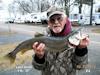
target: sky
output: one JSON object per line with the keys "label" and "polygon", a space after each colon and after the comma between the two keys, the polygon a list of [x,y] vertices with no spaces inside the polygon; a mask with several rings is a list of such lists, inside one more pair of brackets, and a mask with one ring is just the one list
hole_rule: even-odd
{"label": "sky", "polygon": [[100,3],[100,0],[95,0],[95,1]]}
{"label": "sky", "polygon": [[[14,0],[2,0],[2,2],[5,2],[3,3],[8,4],[12,2]],[[96,2],[100,4],[100,0],[95,0]]]}
{"label": "sky", "polygon": [[0,10],[0,22],[2,18],[2,21],[6,16],[7,18],[9,14],[7,10],[6,9],[6,8],[8,5],[9,4],[14,0],[1,0],[2,2],[2,4],[0,4],[1,8],[2,6],[4,10]]}
{"label": "sky", "polygon": [[5,4],[8,4],[12,2],[14,0],[3,0],[1,1]]}

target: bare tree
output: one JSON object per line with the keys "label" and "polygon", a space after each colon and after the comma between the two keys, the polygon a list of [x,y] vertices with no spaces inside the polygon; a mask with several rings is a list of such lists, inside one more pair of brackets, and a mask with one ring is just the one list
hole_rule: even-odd
{"label": "bare tree", "polygon": [[48,10],[48,9],[50,6],[49,2],[47,1],[49,0],[42,0],[41,5],[41,12]]}
{"label": "bare tree", "polygon": [[67,14],[69,14],[70,2],[69,4],[70,0],[50,0],[52,1],[46,0],[14,0],[14,2],[12,2],[18,4],[17,8],[16,6],[17,12],[20,12],[22,14],[35,12],[33,11],[37,12],[35,11],[40,12],[46,11],[51,5],[58,5],[60,7],[65,9]]}
{"label": "bare tree", "polygon": [[13,16],[16,17],[16,15],[17,9],[15,5],[17,4],[14,3],[12,3],[8,5],[8,11],[11,18],[11,14],[15,15]]}
{"label": "bare tree", "polygon": [[32,8],[31,10],[33,11],[34,10],[34,6],[33,8],[34,4],[33,0],[30,0]]}
{"label": "bare tree", "polygon": [[26,13],[31,13],[32,10],[29,2],[23,1],[16,0],[18,1],[15,2],[19,4],[18,10],[19,8],[19,12],[23,14]]}
{"label": "bare tree", "polygon": [[81,15],[82,7],[83,4],[91,5],[91,0],[75,0],[76,4],[77,2],[79,6],[79,12]]}
{"label": "bare tree", "polygon": [[70,5],[70,1],[72,0],[54,0],[54,5],[56,5],[56,4],[62,8],[65,9],[66,14],[69,16],[69,14],[70,6],[74,4],[75,3],[71,3]]}
{"label": "bare tree", "polygon": [[91,0],[91,7],[90,18],[90,25],[92,25],[92,21],[93,17],[92,14],[93,16],[93,0]]}

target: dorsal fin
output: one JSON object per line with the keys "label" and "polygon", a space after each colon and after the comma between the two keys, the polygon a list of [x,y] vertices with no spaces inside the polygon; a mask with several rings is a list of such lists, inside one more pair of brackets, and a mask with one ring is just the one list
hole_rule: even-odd
{"label": "dorsal fin", "polygon": [[34,36],[34,37],[38,37],[43,36],[45,35],[42,33],[36,32]]}

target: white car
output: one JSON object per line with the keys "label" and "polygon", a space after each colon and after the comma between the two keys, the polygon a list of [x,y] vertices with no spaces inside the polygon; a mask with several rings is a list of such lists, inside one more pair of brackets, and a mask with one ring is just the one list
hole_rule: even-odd
{"label": "white car", "polygon": [[41,23],[41,19],[40,15],[35,15],[33,16],[32,17],[32,22],[35,23]]}
{"label": "white car", "polygon": [[14,23],[14,20],[16,19],[12,18],[6,18],[5,21],[5,23]]}
{"label": "white car", "polygon": [[27,14],[26,16],[25,14],[25,21],[24,19],[25,23],[32,23],[32,19],[30,15],[31,14]]}
{"label": "white car", "polygon": [[47,24],[47,12],[42,12],[41,15],[41,20],[42,24]]}
{"label": "white car", "polygon": [[25,15],[25,23],[41,23],[41,14],[39,13],[27,13],[29,14]]}
{"label": "white car", "polygon": [[24,23],[25,22],[24,17],[17,17],[16,19],[15,17],[14,23]]}

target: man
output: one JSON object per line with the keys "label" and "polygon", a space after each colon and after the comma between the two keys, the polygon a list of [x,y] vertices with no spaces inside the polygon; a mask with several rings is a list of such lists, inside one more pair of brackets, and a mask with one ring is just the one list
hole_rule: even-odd
{"label": "man", "polygon": [[[87,45],[89,44],[89,39],[90,38],[86,37],[85,38],[81,40],[78,46],[75,46],[73,43],[72,45],[69,41],[69,45],[74,46],[72,47],[70,48],[60,53],[61,52],[52,52],[46,51],[44,50],[45,46],[45,44],[44,43],[40,43],[36,42],[33,44],[33,48],[35,53],[35,55],[33,55],[33,61],[32,63],[34,67],[35,68],[42,71],[42,75],[76,75],[76,71],[77,67],[78,69],[82,67],[79,67],[87,63],[87,59],[88,53]],[[71,28],[71,24],[64,12],[60,9],[55,7],[56,8],[53,8],[47,13],[48,17],[48,36],[61,37],[66,36],[71,33],[72,29]]]}

